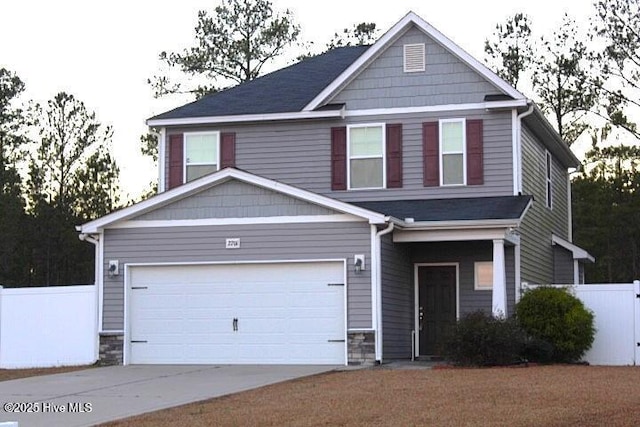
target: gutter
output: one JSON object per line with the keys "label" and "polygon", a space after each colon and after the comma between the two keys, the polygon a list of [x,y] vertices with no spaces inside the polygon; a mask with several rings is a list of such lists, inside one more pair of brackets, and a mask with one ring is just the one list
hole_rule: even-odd
{"label": "gutter", "polygon": [[383,359],[382,354],[383,353],[382,346],[383,333],[382,326],[382,297],[381,252],[381,237],[393,231],[395,226],[394,222],[390,220],[388,227],[375,233],[374,245],[376,246],[374,252],[376,259],[374,260],[376,272],[375,279],[376,305],[377,314],[376,319],[375,354],[376,362],[381,365]]}
{"label": "gutter", "polygon": [[513,165],[517,168],[517,194],[522,194],[523,189],[522,188],[522,119],[532,114],[535,109],[535,105],[530,101],[528,101],[529,108],[524,112],[518,115],[516,120],[517,132],[516,152],[517,160],[517,165]]}
{"label": "gutter", "polygon": [[278,113],[217,116],[158,119],[148,119],[146,122],[147,126],[154,127],[212,124],[225,123],[252,122],[287,120],[318,119],[329,118],[344,118],[345,110],[344,105],[341,109],[335,110],[311,111],[305,111]]}

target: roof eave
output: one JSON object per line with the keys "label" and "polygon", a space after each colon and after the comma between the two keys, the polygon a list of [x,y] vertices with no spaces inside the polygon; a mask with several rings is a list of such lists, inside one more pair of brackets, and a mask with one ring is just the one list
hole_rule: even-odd
{"label": "roof eave", "polygon": [[498,228],[515,228],[519,226],[521,222],[519,218],[515,218],[511,219],[499,219],[477,220],[462,220],[440,221],[424,221],[408,222],[406,220],[398,220],[397,225],[403,229],[410,230],[432,230],[439,229],[443,230],[450,229],[475,229]]}
{"label": "roof eave", "polygon": [[537,105],[534,104],[534,114],[523,119],[531,124],[531,120],[535,120],[535,124],[538,124],[537,130],[545,133],[545,136],[553,141],[556,149],[554,154],[560,154],[567,166],[573,168],[577,167],[582,163],[575,155],[565,141],[561,138],[559,134],[547,119]]}
{"label": "roof eave", "polygon": [[334,110],[310,111],[300,111],[279,113],[257,114],[238,115],[216,116],[176,118],[158,119],[151,118],[146,121],[146,124],[151,127],[180,126],[197,125],[203,125],[223,123],[252,122],[277,121],[284,120],[304,120],[311,119],[340,118],[344,117],[344,107]]}

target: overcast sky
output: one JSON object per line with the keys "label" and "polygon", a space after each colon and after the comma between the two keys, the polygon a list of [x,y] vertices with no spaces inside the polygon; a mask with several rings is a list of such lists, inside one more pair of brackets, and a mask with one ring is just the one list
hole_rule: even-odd
{"label": "overcast sky", "polygon": [[[212,10],[219,2],[215,0],[119,0],[101,1],[79,0],[3,0],[0,4],[0,66],[16,72],[26,84],[27,90],[24,98],[44,102],[60,91],[72,93],[96,113],[101,122],[114,127],[114,153],[121,168],[121,186],[125,192],[135,195],[143,191],[156,172],[150,161],[139,154],[139,136],[146,131],[145,119],[179,105],[181,101],[176,99],[161,101],[154,99],[145,80],[159,70],[158,53],[164,50],[178,50],[190,46],[193,40],[198,9]],[[565,12],[586,25],[592,9],[591,0],[467,0],[397,0],[393,1],[363,0],[273,0],[275,9],[290,9],[302,29],[302,39],[324,46],[334,33],[361,22],[375,22],[384,32],[409,11],[414,11],[478,59],[482,60],[484,39],[491,34],[496,24],[517,12],[524,12],[531,16],[535,32],[548,33],[558,26]]]}

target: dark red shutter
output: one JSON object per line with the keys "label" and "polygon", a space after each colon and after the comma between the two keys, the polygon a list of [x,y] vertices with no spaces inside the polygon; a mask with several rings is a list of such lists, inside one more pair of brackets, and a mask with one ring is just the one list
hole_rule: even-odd
{"label": "dark red shutter", "polygon": [[438,122],[427,122],[423,124],[423,182],[424,186],[439,186],[439,126]]}
{"label": "dark red shutter", "polygon": [[388,124],[386,128],[387,174],[387,188],[401,188],[403,183],[402,182],[403,175],[402,164],[402,124]]}
{"label": "dark red shutter", "polygon": [[173,134],[169,136],[169,154],[168,189],[171,189],[183,184],[183,134]]}
{"label": "dark red shutter", "polygon": [[235,147],[236,133],[222,133],[221,138],[220,151],[221,149],[220,158],[220,163],[221,161],[220,169],[231,167],[235,167]]}
{"label": "dark red shutter", "polygon": [[483,184],[483,124],[482,120],[467,120],[466,125],[467,157],[467,185],[479,185]]}
{"label": "dark red shutter", "polygon": [[347,160],[346,137],[346,127],[335,127],[331,129],[331,161],[332,173],[331,186],[332,190],[346,190],[347,186],[346,174],[347,172]]}

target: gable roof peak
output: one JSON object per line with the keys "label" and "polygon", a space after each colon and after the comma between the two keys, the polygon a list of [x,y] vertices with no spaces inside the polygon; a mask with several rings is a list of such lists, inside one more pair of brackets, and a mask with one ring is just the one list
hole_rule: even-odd
{"label": "gable roof peak", "polygon": [[321,105],[340,89],[351,81],[373,60],[403,34],[404,30],[410,25],[414,25],[491,83],[507,95],[515,99],[527,99],[525,96],[491,70],[414,12],[410,11],[385,33],[358,58],[309,103],[304,107],[302,111],[312,111]]}

